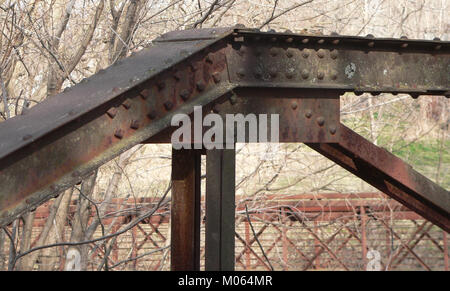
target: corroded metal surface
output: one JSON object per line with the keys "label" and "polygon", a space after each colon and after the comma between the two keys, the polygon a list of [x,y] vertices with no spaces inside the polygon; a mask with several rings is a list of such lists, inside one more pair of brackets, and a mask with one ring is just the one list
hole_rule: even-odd
{"label": "corroded metal surface", "polygon": [[[138,53],[91,77],[70,89],[39,104],[22,116],[18,116],[0,124],[0,226],[5,224],[79,181],[84,175],[132,146],[142,142],[168,142],[171,130],[169,121],[175,113],[192,113],[194,106],[203,106],[221,113],[280,113],[280,141],[299,142],[340,143],[339,139],[343,134],[339,125],[339,95],[347,91],[377,93],[381,92],[408,93],[414,97],[421,94],[450,95],[450,42],[362,37],[297,35],[289,33],[277,33],[237,28],[213,29],[171,32],[156,39],[151,47]],[[431,190],[438,199],[432,201],[434,206],[449,193],[427,180],[419,179],[427,188],[418,192]],[[410,198],[401,200],[406,204],[408,199],[423,201],[422,195],[407,192]],[[397,188],[408,187],[408,181],[396,178]],[[448,207],[439,206],[446,214],[448,220]],[[427,210],[416,207],[424,217]],[[372,179],[367,175],[356,172],[365,179]],[[377,163],[368,159],[366,164]]]}
{"label": "corroded metal surface", "polygon": [[343,167],[389,196],[395,199],[448,232],[450,231],[450,192],[444,189],[416,171],[410,166],[394,155],[382,148],[378,147],[342,124],[338,143],[325,144],[323,143],[306,143],[312,148]]}
{"label": "corroded metal surface", "polygon": [[[124,151],[154,135],[170,125],[171,117],[177,113],[191,113],[194,105],[206,105],[234,88],[226,81],[227,72],[223,45],[215,43],[215,39],[202,41],[184,41],[180,43],[161,43],[136,56],[128,58],[118,65],[109,68],[65,93],[55,96],[31,109],[27,115],[17,117],[0,124],[1,145],[0,166],[0,225],[7,224],[26,210],[32,209],[41,203],[81,180],[83,176]],[[217,83],[212,75],[223,80]],[[210,51],[203,51],[206,46]]]}

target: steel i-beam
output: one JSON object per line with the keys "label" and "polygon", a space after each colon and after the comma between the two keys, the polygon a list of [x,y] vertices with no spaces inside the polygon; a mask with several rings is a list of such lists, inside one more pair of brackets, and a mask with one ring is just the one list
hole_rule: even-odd
{"label": "steel i-beam", "polygon": [[206,213],[205,246],[205,271],[227,271],[234,270],[235,260],[235,251],[234,253],[235,244],[235,149],[226,149],[222,150],[216,149],[214,150],[207,150],[206,155]]}
{"label": "steel i-beam", "polygon": [[201,193],[200,189],[201,163],[201,155],[199,151],[182,149],[177,150],[172,149],[172,163],[171,226],[171,270],[176,271],[193,271],[200,270],[200,205]]}

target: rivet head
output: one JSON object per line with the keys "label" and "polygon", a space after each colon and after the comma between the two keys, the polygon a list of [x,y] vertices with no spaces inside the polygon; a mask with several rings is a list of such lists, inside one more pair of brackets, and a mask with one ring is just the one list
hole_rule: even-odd
{"label": "rivet head", "polygon": [[302,70],[301,75],[303,79],[307,79],[309,76],[309,71],[307,69],[303,69],[305,70]]}
{"label": "rivet head", "polygon": [[277,40],[277,38],[276,37],[272,37],[271,39],[270,37],[271,42],[276,42]]}
{"label": "rivet head", "polygon": [[319,126],[323,126],[325,122],[325,120],[323,116],[319,116],[316,120],[316,121]]}
{"label": "rivet head", "polygon": [[[212,56],[213,55],[209,54],[205,57],[205,61],[210,64],[212,64],[213,63]],[[242,52],[242,47],[241,50]]]}
{"label": "rivet head", "polygon": [[269,75],[273,78],[275,78],[277,75],[277,69],[274,67],[273,67],[269,69]]}
{"label": "rivet head", "polygon": [[236,95],[232,95],[229,100],[231,101],[229,102],[233,105],[236,104],[238,100]]}
{"label": "rivet head", "polygon": [[180,71],[176,71],[173,76],[175,77],[173,78],[177,81],[179,81],[181,78],[181,72]]}
{"label": "rivet head", "polygon": [[324,79],[324,75],[325,75],[323,71],[318,71],[317,76],[319,80],[320,78],[320,80]]}
{"label": "rivet head", "polygon": [[139,128],[140,124],[141,123],[137,120],[135,120],[131,122],[130,127],[132,129],[137,130]]}
{"label": "rivet head", "polygon": [[309,41],[309,39],[307,38],[303,39],[302,42],[303,44],[307,44]]}
{"label": "rivet head", "polygon": [[340,43],[340,40],[338,39],[336,39],[332,41],[332,44],[336,45]]}
{"label": "rivet head", "polygon": [[335,125],[331,125],[329,128],[329,132],[333,135],[336,133],[337,129]]}
{"label": "rivet head", "polygon": [[311,109],[307,109],[305,112],[305,117],[309,119],[310,118],[312,117],[312,110]]}
{"label": "rivet head", "polygon": [[285,73],[287,79],[291,79],[293,78],[295,74],[293,69],[289,69],[286,73],[286,75]]}
{"label": "rivet head", "polygon": [[237,72],[238,77],[243,78],[245,75],[245,70],[242,68],[240,68]]}
{"label": "rivet head", "polygon": [[119,139],[122,139],[123,137],[123,131],[120,129],[119,129],[115,131],[114,136]]}
{"label": "rivet head", "polygon": [[186,89],[182,89],[184,90],[181,90],[180,94],[179,94],[181,98],[185,101],[189,98],[190,94],[190,91]]}
{"label": "rivet head", "polygon": [[285,42],[289,44],[293,42],[293,38],[289,37],[290,38],[286,38],[285,41]]}
{"label": "rivet head", "polygon": [[143,89],[145,90],[142,90],[139,94],[140,97],[144,100],[146,100],[150,94],[150,91],[147,89]]}
{"label": "rivet head", "polygon": [[286,51],[286,55],[288,58],[292,58],[294,54],[292,50],[293,49],[287,49]]}
{"label": "rivet head", "polygon": [[214,81],[217,85],[218,82],[219,84],[221,80],[220,74],[219,72],[216,72],[212,74],[212,77]]}
{"label": "rivet head", "polygon": [[199,80],[198,82],[197,80],[196,87],[198,91],[202,91],[205,90],[206,86],[205,82],[201,80]]}
{"label": "rivet head", "polygon": [[330,56],[332,59],[336,59],[338,56],[338,51],[337,50],[333,50],[330,52]]}
{"label": "rivet head", "polygon": [[309,56],[309,51],[307,49],[303,49],[302,54],[302,55],[304,58],[308,58]]}
{"label": "rivet head", "polygon": [[168,101],[164,103],[164,106],[167,111],[171,110],[173,107],[173,103],[169,101]]}
{"label": "rivet head", "polygon": [[324,58],[325,55],[325,51],[323,49],[319,49],[317,52],[318,57],[320,58]]}
{"label": "rivet head", "polygon": [[374,48],[374,42],[372,41],[371,40],[368,44],[368,46],[372,48],[373,46]]}
{"label": "rivet head", "polygon": [[296,101],[292,101],[291,106],[291,107],[293,110],[297,109],[298,105]]}
{"label": "rivet head", "polygon": [[323,44],[325,42],[324,39],[320,39],[316,42],[319,44]]}
{"label": "rivet head", "polygon": [[123,107],[128,110],[130,107],[131,109],[131,104],[130,100],[126,99],[128,100],[125,100],[122,104]]}
{"label": "rivet head", "polygon": [[112,120],[116,115],[117,113],[117,108],[113,107],[109,109],[108,109],[106,113]]}
{"label": "rivet head", "polygon": [[276,48],[272,47],[274,48],[272,48],[269,50],[269,54],[273,57],[277,56],[278,53]]}
{"label": "rivet head", "polygon": [[158,81],[160,82],[156,82],[158,83],[156,84],[158,89],[161,90],[163,90],[165,87],[165,83],[162,81]]}
{"label": "rivet head", "polygon": [[152,120],[156,118],[157,115],[155,111],[150,111],[147,115],[148,118]]}

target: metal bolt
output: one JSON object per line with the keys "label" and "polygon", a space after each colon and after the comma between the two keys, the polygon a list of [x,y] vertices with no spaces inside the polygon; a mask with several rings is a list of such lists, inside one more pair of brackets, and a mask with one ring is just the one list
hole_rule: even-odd
{"label": "metal bolt", "polygon": [[117,108],[113,107],[109,109],[108,110],[106,113],[112,120],[116,115],[117,113]]}
{"label": "metal bolt", "polygon": [[123,131],[120,129],[119,129],[115,131],[114,136],[119,139],[122,139],[123,137]]}
{"label": "metal bolt", "polygon": [[318,71],[317,75],[318,79],[322,80],[323,79],[325,74],[324,73],[323,71]]}
{"label": "metal bolt", "polygon": [[[209,54],[205,57],[205,61],[208,63],[212,64],[213,63],[212,59],[211,54]],[[241,50],[242,52],[242,47]]]}
{"label": "metal bolt", "polygon": [[292,50],[293,49],[287,49],[286,54],[286,55],[288,58],[292,58],[294,54]]}
{"label": "metal bolt", "polygon": [[275,67],[273,67],[269,69],[269,75],[273,78],[275,78],[277,75],[277,71]]}
{"label": "metal bolt", "polygon": [[217,85],[218,82],[219,84],[221,80],[220,74],[219,72],[216,72],[212,74],[212,77],[214,81]]}
{"label": "metal bolt", "polygon": [[177,82],[178,81],[181,79],[181,72],[180,71],[176,71],[174,74],[174,78]]}
{"label": "metal bolt", "polygon": [[290,37],[286,39],[285,42],[289,44],[293,42],[293,38]]}
{"label": "metal bolt", "polygon": [[157,115],[155,111],[152,111],[148,113],[147,116],[148,118],[152,120],[156,118],[156,114]]}
{"label": "metal bolt", "polygon": [[278,53],[276,48],[271,48],[269,51],[270,55],[274,57],[277,56],[277,52]]}
{"label": "metal bolt", "polygon": [[232,95],[230,98],[230,102],[232,105],[236,104],[238,100],[236,95]]}
{"label": "metal bolt", "polygon": [[292,79],[294,76],[294,71],[293,69],[289,69],[286,73],[287,74],[285,74],[288,79]]}
{"label": "metal bolt", "polygon": [[145,100],[148,98],[150,91],[147,89],[143,89],[145,90],[142,90],[139,94],[140,97]]}
{"label": "metal bolt", "polygon": [[312,110],[308,109],[305,111],[305,117],[309,119],[310,118],[312,117]]}
{"label": "metal bolt", "polygon": [[338,55],[338,51],[337,50],[333,50],[330,52],[330,56],[332,59],[336,59]]}
{"label": "metal bolt", "polygon": [[309,56],[309,51],[307,49],[303,49],[302,54],[302,55],[304,58],[308,58]]}
{"label": "metal bolt", "polygon": [[165,83],[162,81],[158,81],[157,84],[156,83],[158,89],[161,90],[165,88]]}
{"label": "metal bolt", "polygon": [[168,111],[170,111],[173,107],[173,103],[169,101],[166,101],[164,104],[165,109]]}
{"label": "metal bolt", "polygon": [[[408,43],[404,43],[400,46],[403,48],[406,48],[408,45]],[[401,36],[400,39],[409,39],[405,36]]]}
{"label": "metal bolt", "polygon": [[293,110],[297,109],[298,105],[296,101],[292,101],[291,106],[291,107]]}
{"label": "metal bolt", "polygon": [[245,75],[245,70],[242,68],[240,68],[237,73],[238,77],[243,78]]}
{"label": "metal bolt", "polygon": [[336,39],[332,41],[332,44],[336,45],[340,43],[340,40],[338,39]]}
{"label": "metal bolt", "polygon": [[180,96],[185,102],[188,99],[190,95],[190,91],[186,89],[184,89],[180,92]]}
{"label": "metal bolt", "polygon": [[331,125],[329,128],[330,133],[333,135],[336,133],[337,129],[335,125]]}
{"label": "metal bolt", "polygon": [[196,86],[197,90],[201,92],[202,91],[206,88],[206,85],[204,81],[200,80],[196,83]]}
{"label": "metal bolt", "polygon": [[307,44],[309,41],[309,39],[307,38],[303,39],[302,42],[303,44]]}
{"label": "metal bolt", "polygon": [[139,128],[140,124],[138,120],[133,120],[131,124],[130,123],[130,128],[136,130]]}
{"label": "metal bolt", "polygon": [[320,39],[316,42],[319,44],[323,44],[324,43],[324,39]]}
{"label": "metal bolt", "polygon": [[309,71],[307,69],[303,69],[305,70],[302,70],[301,75],[303,79],[307,79],[309,76]]}
{"label": "metal bolt", "polygon": [[125,100],[122,104],[123,107],[128,110],[131,106],[131,104],[129,100],[127,100],[129,99]]}
{"label": "metal bolt", "polygon": [[319,58],[323,58],[325,55],[325,51],[323,49],[319,49],[317,52],[317,54]]}
{"label": "metal bolt", "polygon": [[374,48],[374,42],[372,41],[368,43],[368,46],[372,48],[373,46]]}
{"label": "metal bolt", "polygon": [[316,121],[319,126],[323,126],[325,122],[325,120],[323,116],[319,116],[316,120]]}
{"label": "metal bolt", "polygon": [[258,71],[254,73],[255,78],[260,79],[262,77],[262,73]]}

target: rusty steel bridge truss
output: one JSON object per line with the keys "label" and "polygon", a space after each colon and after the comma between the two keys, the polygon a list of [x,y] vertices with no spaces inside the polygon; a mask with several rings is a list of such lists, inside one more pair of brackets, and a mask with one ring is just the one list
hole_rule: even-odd
{"label": "rusty steel bridge truss", "polygon": [[[417,172],[410,166],[389,152],[375,145],[340,123],[340,95],[346,92],[363,93],[406,93],[416,98],[420,95],[450,95],[450,42],[333,35],[301,35],[290,33],[263,32],[239,27],[169,32],[154,40],[152,45],[37,105],[22,115],[0,123],[0,226],[5,225],[75,184],[99,166],[139,143],[169,143],[172,131],[171,120],[176,113],[192,114],[195,106],[203,106],[204,113],[212,111],[222,114],[279,114],[280,142],[302,142],[448,232],[450,228],[450,193]],[[171,270],[198,270],[200,263],[200,156],[206,155],[206,205],[205,270],[234,270],[235,151],[231,149],[195,150],[182,149],[172,151]]]}

